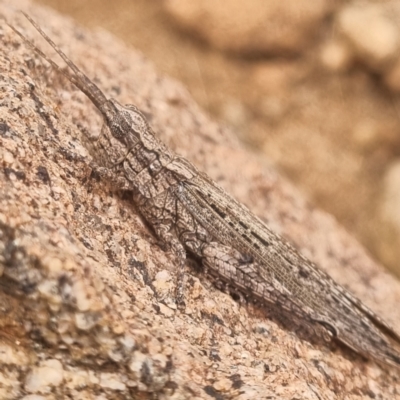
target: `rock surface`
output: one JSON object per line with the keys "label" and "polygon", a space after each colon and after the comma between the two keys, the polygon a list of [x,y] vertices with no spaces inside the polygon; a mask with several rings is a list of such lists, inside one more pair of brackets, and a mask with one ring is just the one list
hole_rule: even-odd
{"label": "rock surface", "polygon": [[[157,241],[138,215],[128,196],[114,192],[104,183],[93,177],[87,163],[72,159],[71,153],[90,159],[85,143],[100,130],[100,118],[85,96],[54,71],[15,35],[11,29],[2,23],[0,30],[2,48],[0,55],[0,164],[0,399],[58,399],[62,398],[97,399],[151,398],[166,399],[294,399],[333,399],[400,399],[398,371],[382,368],[337,345],[315,345],[280,327],[260,308],[252,304],[241,305],[219,290],[199,270],[188,265],[185,312],[177,311],[172,301],[174,283],[175,259],[158,247]],[[169,146],[192,161],[253,210],[275,230],[290,239],[298,248],[400,331],[400,284],[373,262],[363,249],[329,216],[310,207],[297,191],[268,166],[262,165],[236,142],[230,132],[207,118],[180,84],[159,75],[149,62],[105,32],[89,32],[54,13],[21,0],[17,7],[29,13],[71,57],[107,94],[125,103],[134,103],[149,115],[153,128]],[[33,39],[49,54],[54,55],[24,19],[13,8],[13,2],[3,1],[0,5],[1,16]]]}

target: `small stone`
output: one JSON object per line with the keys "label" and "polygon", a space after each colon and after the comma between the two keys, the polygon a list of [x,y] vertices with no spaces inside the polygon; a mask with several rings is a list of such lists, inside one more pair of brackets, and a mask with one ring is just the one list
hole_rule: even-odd
{"label": "small stone", "polygon": [[198,279],[194,278],[194,283],[190,292],[190,296],[195,300],[200,298],[200,297],[204,295],[204,288]]}
{"label": "small stone", "polygon": [[227,357],[231,355],[233,351],[233,348],[228,343],[224,342],[220,344],[220,353],[221,357]]}
{"label": "small stone", "polygon": [[74,283],[72,290],[72,294],[75,298],[77,307],[79,311],[84,312],[90,309],[91,304],[92,302],[86,290],[86,288],[83,282],[82,281],[78,281]]}
{"label": "small stone", "polygon": [[167,282],[171,280],[171,274],[166,270],[161,270],[161,271],[157,273],[155,277],[155,281],[160,282]]}
{"label": "small stone", "polygon": [[350,65],[353,58],[349,47],[344,41],[338,40],[332,40],[325,44],[322,48],[320,54],[320,58],[322,65],[331,71],[336,72],[343,71],[347,69]]}
{"label": "small stone", "polygon": [[62,301],[61,297],[59,293],[59,288],[58,281],[54,280],[43,280],[38,286],[38,291],[50,302],[55,305],[58,305],[62,303]]}
{"label": "small stone", "polygon": [[221,392],[225,392],[230,390],[232,386],[232,382],[230,379],[226,378],[218,380],[213,384],[213,386],[217,391]]}
{"label": "small stone", "polygon": [[165,372],[167,366],[168,360],[166,356],[162,354],[153,355],[151,368],[149,371],[149,375],[151,375],[151,385],[149,385],[150,389],[154,391],[158,391],[162,389],[166,384],[169,379],[169,374]]}
{"label": "small stone", "polygon": [[121,335],[125,330],[124,325],[120,323],[116,323],[112,325],[112,329],[113,333],[117,335]]}
{"label": "small stone", "polygon": [[367,64],[375,68],[381,68],[397,56],[399,50],[400,40],[400,31],[396,24],[390,17],[390,13],[379,3],[375,4],[366,2],[360,2],[358,3],[351,3],[343,9],[338,15],[338,25],[341,32],[349,42],[358,56]]}
{"label": "small stone", "polygon": [[123,346],[127,352],[131,351],[134,347],[136,342],[134,338],[132,336],[126,335],[123,337],[118,339],[119,341]]}
{"label": "small stone", "polygon": [[43,327],[41,333],[43,338],[46,342],[52,346],[56,346],[58,344],[59,340],[59,336],[57,333],[50,329],[46,327]]}
{"label": "small stone", "polygon": [[164,348],[163,354],[168,357],[169,356],[171,356],[173,354],[174,350],[172,347],[168,346]]}
{"label": "small stone", "polygon": [[151,360],[144,354],[138,351],[135,351],[132,356],[129,364],[129,368],[136,380],[140,379],[143,370],[143,366],[146,364],[147,365],[151,364]]}
{"label": "small stone", "polygon": [[23,351],[9,345],[5,342],[1,343],[0,341],[0,359],[2,364],[5,365],[15,365],[22,366],[27,364],[29,359],[27,354]]}
{"label": "small stone", "polygon": [[111,373],[102,373],[100,376],[100,386],[108,389],[122,391],[126,389],[126,385],[121,381],[121,377],[117,374]]}
{"label": "small stone", "polygon": [[45,361],[41,363],[41,366],[33,368],[27,376],[25,383],[25,391],[32,393],[47,393],[51,391],[51,387],[57,386],[61,384],[63,380],[63,368],[61,362],[55,359],[51,359]]}
{"label": "small stone", "polygon": [[48,256],[43,258],[42,263],[43,266],[49,270],[47,271],[54,273],[58,273],[63,270],[63,262],[59,258],[55,257]]}
{"label": "small stone", "polygon": [[113,348],[108,351],[107,354],[110,359],[116,363],[119,363],[123,361],[124,359],[124,353],[118,349]]}
{"label": "small stone", "polygon": [[4,148],[0,154],[0,159],[2,159],[5,164],[9,164],[10,165],[14,162],[14,158],[12,154],[6,150]]}
{"label": "small stone", "polygon": [[98,293],[100,293],[105,289],[105,285],[103,281],[100,277],[96,276],[94,276],[93,279],[93,283],[94,287]]}
{"label": "small stone", "polygon": [[71,389],[77,389],[88,386],[90,383],[89,375],[87,371],[77,369],[73,368],[72,370],[65,371],[64,374],[64,378],[66,383],[66,387],[70,388]]}
{"label": "small stone", "polygon": [[168,307],[162,303],[158,303],[159,309],[161,314],[162,314],[167,317],[171,317],[174,316],[175,312],[169,307]]}
{"label": "small stone", "polygon": [[202,306],[202,310],[205,312],[212,314],[214,314],[218,312],[218,307],[215,301],[211,299],[205,299]]}
{"label": "small stone", "polygon": [[159,353],[162,351],[162,347],[160,341],[153,337],[149,340],[147,345],[149,354],[154,355]]}
{"label": "small stone", "polygon": [[99,320],[100,317],[99,317],[98,313],[78,313],[76,314],[75,315],[75,325],[78,329],[83,330],[89,330],[95,326]]}
{"label": "small stone", "polygon": [[188,328],[186,333],[188,336],[196,341],[196,343],[203,343],[206,336],[206,331],[203,327],[199,326],[192,326]]}
{"label": "small stone", "polygon": [[164,297],[173,289],[173,285],[170,273],[166,270],[162,270],[156,274],[155,278],[153,282],[153,286],[159,296]]}
{"label": "small stone", "polygon": [[248,55],[272,54],[276,53],[283,54],[289,54],[298,53],[308,45],[331,8],[329,0],[315,0],[311,2],[307,0],[284,0],[280,1],[248,0],[244,8],[242,1],[236,0],[217,1],[211,0],[169,0],[164,3],[166,12],[183,28],[201,37],[213,46],[228,51]]}
{"label": "small stone", "polygon": [[265,338],[269,337],[270,333],[269,332],[270,327],[265,323],[261,322],[254,327],[254,332],[257,334],[264,336]]}

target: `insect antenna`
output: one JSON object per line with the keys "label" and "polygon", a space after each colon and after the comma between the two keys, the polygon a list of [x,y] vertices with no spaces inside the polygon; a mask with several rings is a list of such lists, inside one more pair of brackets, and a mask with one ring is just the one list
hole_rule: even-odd
{"label": "insect antenna", "polygon": [[104,105],[107,101],[107,99],[101,90],[82,72],[79,69],[64,53],[47,35],[38,25],[33,19],[29,17],[26,13],[22,12],[22,13],[43,37],[48,42],[64,61],[72,71],[73,73],[64,71],[52,60],[47,56],[34,44],[15,28],[13,26],[9,25],[11,29],[23,39],[34,51],[51,64],[53,68],[59,72],[83,92],[93,103],[98,109],[104,113]]}

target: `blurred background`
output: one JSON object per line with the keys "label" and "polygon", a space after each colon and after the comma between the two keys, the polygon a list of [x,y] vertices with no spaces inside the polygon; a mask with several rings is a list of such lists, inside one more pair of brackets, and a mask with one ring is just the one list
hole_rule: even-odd
{"label": "blurred background", "polygon": [[89,28],[102,27],[142,52],[155,63],[159,70],[183,82],[200,105],[214,118],[230,126],[242,141],[256,152],[266,156],[318,206],[332,214],[363,243],[373,256],[400,277],[400,2],[396,0],[365,1],[299,0],[223,0],[85,0],[35,0],[72,17]]}

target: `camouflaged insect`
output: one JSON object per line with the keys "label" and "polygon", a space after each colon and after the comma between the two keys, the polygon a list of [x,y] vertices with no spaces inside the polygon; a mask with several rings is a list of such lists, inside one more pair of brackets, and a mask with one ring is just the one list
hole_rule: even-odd
{"label": "camouflaged insect", "polygon": [[108,158],[100,165],[91,164],[96,170],[116,187],[132,191],[134,201],[141,214],[153,228],[158,237],[177,258],[179,265],[177,292],[178,303],[183,299],[183,274],[187,252],[201,259],[208,274],[218,281],[223,282],[246,296],[260,301],[292,325],[305,327],[307,332],[327,340],[335,338],[360,354],[384,363],[400,367],[400,335],[346,290],[335,282],[273,231],[244,206],[235,200],[206,175],[198,170],[187,160],[175,154],[159,141],[139,109],[131,105],[125,106],[112,99],[107,99],[100,89],[79,70],[28,15],[24,15],[63,59],[70,69],[66,72],[13,28],[32,48],[85,93],[104,117],[104,126],[98,142]]}

